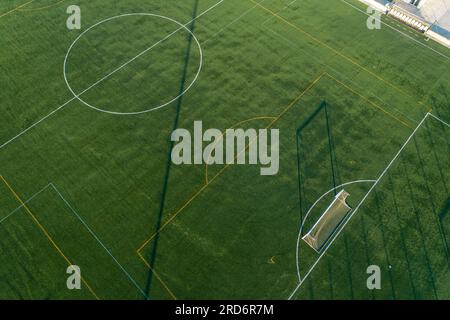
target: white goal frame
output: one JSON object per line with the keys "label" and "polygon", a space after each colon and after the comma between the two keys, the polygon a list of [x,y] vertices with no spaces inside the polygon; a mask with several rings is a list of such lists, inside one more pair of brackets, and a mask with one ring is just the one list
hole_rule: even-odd
{"label": "white goal frame", "polygon": [[[350,194],[343,189],[335,196],[335,198],[320,217],[313,226],[302,238],[308,245],[318,253],[320,253],[321,250],[333,236],[333,235],[342,223],[348,216],[352,209],[346,201]],[[342,215],[342,218],[337,221],[336,225],[332,227],[332,231],[323,239],[319,243],[318,235],[314,236],[315,233],[320,233],[320,231],[326,224],[327,218],[335,214]],[[335,209],[336,206],[343,206],[344,212],[337,212]]]}

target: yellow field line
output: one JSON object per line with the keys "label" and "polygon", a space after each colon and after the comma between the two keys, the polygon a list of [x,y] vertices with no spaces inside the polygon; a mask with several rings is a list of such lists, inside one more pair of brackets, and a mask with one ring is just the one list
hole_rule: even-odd
{"label": "yellow field line", "polygon": [[31,11],[37,11],[47,9],[58,5],[67,0],[61,0],[57,2],[43,7],[33,8],[21,8],[17,10],[19,11],[24,11],[22,12]]}
{"label": "yellow field line", "polygon": [[204,185],[188,200],[160,227],[157,231],[140,246],[137,250],[138,253],[160,233],[176,216],[180,213],[196,198],[210,185],[210,183]]}
{"label": "yellow field line", "polygon": [[319,82],[326,73],[327,72],[324,72],[318,76],[307,88],[290,103],[274,120],[269,124],[267,128],[270,128],[276,122],[287,112],[300,100],[303,96]]}
{"label": "yellow field line", "polygon": [[[322,41],[293,23],[286,19],[280,15],[259,3],[258,3],[253,0],[249,0],[259,7],[285,23],[299,31],[314,41],[328,49],[353,64],[375,77],[379,80],[382,81],[403,94],[415,100],[417,100],[413,96],[388,81],[382,77],[363,66],[353,59],[345,55]],[[417,101],[418,104],[425,106],[419,101]]]}
{"label": "yellow field line", "polygon": [[[230,127],[231,128],[236,128],[241,125],[245,123],[257,120],[266,120],[271,119],[271,120],[275,119],[275,117],[269,116],[262,116],[258,117],[255,117],[241,121],[237,123]],[[207,184],[209,183],[208,174],[208,168],[209,166],[206,162],[205,167],[205,184]],[[221,136],[221,137],[214,145],[214,146],[221,140],[222,140],[226,132],[224,131]],[[210,153],[207,159],[207,160],[208,163],[211,156],[211,154]]]}
{"label": "yellow field line", "polygon": [[399,122],[405,126],[411,129],[415,129],[414,128],[394,115],[377,104],[371,101],[341,81],[337,79],[331,75],[327,73],[326,72],[326,76],[343,86],[347,89],[353,93],[366,101],[375,108],[380,110],[386,114],[390,117]]}
{"label": "yellow field line", "polygon": [[[162,279],[150,265],[147,260],[143,257],[140,251],[168,226],[182,211],[204,191],[209,185],[227,169],[230,165],[228,164],[221,170],[208,182],[204,185],[182,206],[148,239],[139,247],[136,251],[139,257],[144,263],[152,272],[172,297],[176,300],[176,297],[166,284]],[[278,121],[283,114],[284,114],[298,102],[306,93],[308,91],[314,87],[317,83],[326,73],[323,73],[318,77],[304,90],[276,117],[264,117],[274,119],[266,128],[271,127],[274,123]],[[245,150],[241,151],[239,154],[249,148],[250,142],[247,146]],[[241,123],[252,120],[252,119],[241,121]],[[256,117],[258,118],[253,118],[253,120],[259,118],[263,117]]]}
{"label": "yellow field line", "polygon": [[[206,188],[230,166],[230,163],[223,168],[210,180],[208,184],[203,185],[188,201],[184,204],[172,215],[170,217],[160,228],[137,249],[138,253],[149,243],[177,217],[187,206],[203,192]],[[326,73],[323,73],[318,77],[304,90],[276,117],[272,118],[275,119],[265,128],[270,128],[275,123],[290,109],[310,90],[314,87],[317,83]],[[240,152],[244,152],[244,150]]]}
{"label": "yellow field line", "polygon": [[28,1],[28,2],[18,6],[18,7],[15,8],[5,13],[0,15],[0,18],[5,16],[9,14],[19,10],[23,7],[35,1],[36,0],[30,0],[32,1]]}
{"label": "yellow field line", "polygon": [[[0,178],[11,192],[22,207],[24,207],[27,212],[35,223],[41,230],[54,247],[58,252],[65,260],[68,264],[69,266],[73,264],[62,251],[39,221],[31,211],[21,199],[13,189],[9,183],[5,180],[3,176],[0,175]],[[90,286],[84,279],[80,274],[80,277],[82,281],[97,300],[101,300],[100,299],[93,290]]]}
{"label": "yellow field line", "polygon": [[166,290],[171,296],[174,300],[177,300],[176,296],[174,294],[170,289],[168,286],[162,279],[159,275],[150,265],[147,261],[141,254],[138,250],[137,252],[138,256],[151,271],[156,277]]}
{"label": "yellow field line", "polygon": [[[325,76],[330,78],[338,83],[342,85],[347,89],[370,103],[374,107],[382,111],[386,114],[398,121],[409,128],[411,128],[410,126],[390,113],[386,110],[378,105],[372,102],[348,86],[326,72],[324,72],[319,76],[288,105],[278,116],[274,117],[272,122],[266,127],[266,129],[271,127],[287,112],[310,90]],[[160,233],[194,200],[217,178],[231,165],[228,164],[223,168],[212,178],[204,185],[193,195],[173,214],[170,217],[160,228],[137,249],[138,253]],[[245,148],[248,149],[249,145]],[[240,151],[242,152],[246,150]]]}

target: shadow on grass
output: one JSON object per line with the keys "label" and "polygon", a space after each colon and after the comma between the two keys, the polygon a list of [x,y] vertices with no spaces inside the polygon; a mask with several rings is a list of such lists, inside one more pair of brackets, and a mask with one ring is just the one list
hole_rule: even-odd
{"label": "shadow on grass", "polygon": [[[296,133],[297,159],[297,167],[298,183],[299,191],[300,213],[300,218],[303,222],[303,215],[308,209],[306,204],[306,200],[305,189],[303,184],[301,162],[301,146],[300,148],[301,137],[303,130],[307,128],[320,114],[323,110],[325,117],[325,129],[327,133],[330,161],[331,166],[332,184],[334,189],[338,185],[337,162],[336,158],[335,145],[332,132],[332,123],[329,111],[329,107],[326,101],[322,101],[318,108],[312,112],[306,120],[297,128]],[[334,190],[334,194],[337,195],[337,190]]]}
{"label": "shadow on grass", "polygon": [[[308,209],[303,181],[301,174],[302,171],[301,166],[301,149],[300,144],[302,132],[311,125],[312,121],[316,121],[323,111],[325,118],[324,130],[327,132],[328,145],[331,168],[332,181],[333,189],[338,185],[337,162],[336,158],[335,145],[332,132],[332,123],[329,110],[329,107],[326,101],[322,101],[321,103],[308,117],[296,130],[297,165],[298,184],[299,192],[300,222],[303,222],[304,214]],[[333,298],[333,281],[332,266],[328,260],[328,272],[331,298]],[[310,281],[309,293],[310,299],[314,299],[314,293],[312,284],[313,280]],[[353,285],[350,283],[352,298],[353,296]],[[348,256],[347,243],[346,243],[346,253]],[[334,190],[334,194],[337,195],[337,190]],[[351,283],[351,276],[350,281]]]}
{"label": "shadow on grass", "polygon": [[[160,230],[164,213],[165,203],[171,168],[171,152],[174,146],[174,142],[169,137],[167,159],[166,163],[159,208],[157,219],[155,226],[155,232],[157,232],[156,236],[152,243],[149,256],[149,262],[151,269],[148,274],[145,287],[145,291],[149,299],[151,300],[150,293],[153,277],[153,271],[155,267],[158,245],[160,236],[158,232]],[[192,45],[193,36],[189,32],[187,47],[181,76],[179,92],[180,96],[177,101],[176,106],[176,113],[170,135],[178,128],[179,117],[183,99],[182,93],[185,91],[186,81]],[[199,0],[195,0],[192,15],[193,20],[197,15],[198,6]],[[188,26],[193,34],[195,27],[195,20]]]}
{"label": "shadow on grass", "polygon": [[407,167],[405,160],[404,159],[400,162],[403,166],[404,176],[406,178],[407,186],[407,190],[404,190],[404,192],[408,192],[410,194],[409,198],[411,199],[411,203],[414,215],[417,225],[417,229],[419,233],[422,246],[424,254],[425,262],[427,268],[429,280],[436,300],[438,298],[433,271],[431,265],[429,254],[427,248],[425,244],[425,235],[422,224],[420,218],[420,211],[416,203],[416,199],[415,194],[412,187],[413,183],[411,180],[410,173]]}
{"label": "shadow on grass", "polygon": [[[399,231],[399,235],[401,240],[401,247],[404,254],[407,267],[408,276],[412,291],[414,299],[415,301],[417,298],[416,288],[413,280],[414,278],[408,253],[405,237],[405,233],[404,228],[400,227]],[[395,215],[398,225],[401,226],[400,209],[398,203],[397,196],[393,176],[388,172],[388,180],[390,188],[392,195]],[[399,190],[400,194],[404,191],[403,190]]]}

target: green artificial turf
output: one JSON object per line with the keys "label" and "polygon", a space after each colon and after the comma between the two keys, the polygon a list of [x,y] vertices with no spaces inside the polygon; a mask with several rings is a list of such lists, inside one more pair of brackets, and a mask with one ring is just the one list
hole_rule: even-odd
{"label": "green artificial turf", "polygon": [[[356,1],[324,0],[254,0],[153,0],[77,1],[82,11],[82,30],[66,29],[68,1],[37,0],[11,13],[26,0],[0,3],[0,174],[6,182],[0,179],[0,261],[0,299],[280,299],[340,299],[449,299],[450,282],[448,241],[450,237],[449,204],[449,127],[429,115],[397,158],[389,165],[428,111],[449,123],[450,51],[384,15],[382,30],[367,30],[365,6]],[[280,172],[274,176],[261,176],[259,166],[176,166],[170,163],[170,135],[175,128],[192,129],[195,120],[202,120],[204,128],[271,128],[280,130]],[[386,171],[366,199],[373,182],[357,183],[346,186],[353,207],[364,201],[322,257],[301,241],[296,251],[300,223],[317,198],[336,186],[359,180],[376,180]],[[68,260],[80,266],[83,279],[82,291],[66,289]],[[376,264],[382,269],[382,290],[371,291],[366,288],[367,266]],[[66,62],[66,77],[73,91],[85,102],[77,100],[66,86],[63,68],[68,49],[81,33],[100,21],[130,13],[145,13],[150,15],[129,15],[107,21],[86,32],[72,48]],[[305,229],[312,226],[332,199],[332,193],[317,204],[305,220]],[[155,47],[151,47],[180,27],[174,20],[185,26]],[[297,252],[300,275],[307,277],[298,288]],[[319,108],[324,101],[328,108]]]}

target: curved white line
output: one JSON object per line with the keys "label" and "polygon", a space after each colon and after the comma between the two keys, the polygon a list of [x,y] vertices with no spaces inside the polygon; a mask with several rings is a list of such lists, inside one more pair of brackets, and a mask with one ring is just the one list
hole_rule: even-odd
{"label": "curved white line", "polygon": [[326,196],[335,190],[339,188],[353,184],[360,183],[376,183],[376,180],[355,180],[357,181],[348,182],[335,187],[331,189],[318,198],[316,201],[310,208],[307,212],[301,223],[300,229],[298,235],[296,249],[296,261],[297,273],[299,281],[300,282],[301,282],[301,278],[299,262],[299,254],[300,242],[301,236],[305,222],[313,208]]}
{"label": "curved white line", "polygon": [[[168,105],[180,98],[192,87],[199,77],[203,64],[203,54],[201,46],[198,40],[192,31],[185,25],[171,18],[155,14],[147,13],[130,13],[128,14],[124,14],[108,18],[93,25],[80,34],[74,41],[69,48],[66,54],[63,67],[64,79],[68,88],[75,98],[85,105],[95,110],[106,113],[116,115],[136,115],[155,111]],[[117,112],[105,110],[92,105],[83,100],[80,96],[108,78],[113,74],[122,69],[129,64],[155,47],[169,38],[183,28],[192,36],[198,47],[200,55],[200,61],[198,70],[194,78],[188,87],[176,97],[165,103],[159,106],[150,108],[146,110],[135,112]],[[128,16],[151,16],[167,20],[179,25],[179,28],[142,52],[138,55],[102,78],[77,95],[68,82],[66,68],[68,58],[75,44],[88,32],[94,28],[106,22],[123,17],[127,17]]]}

